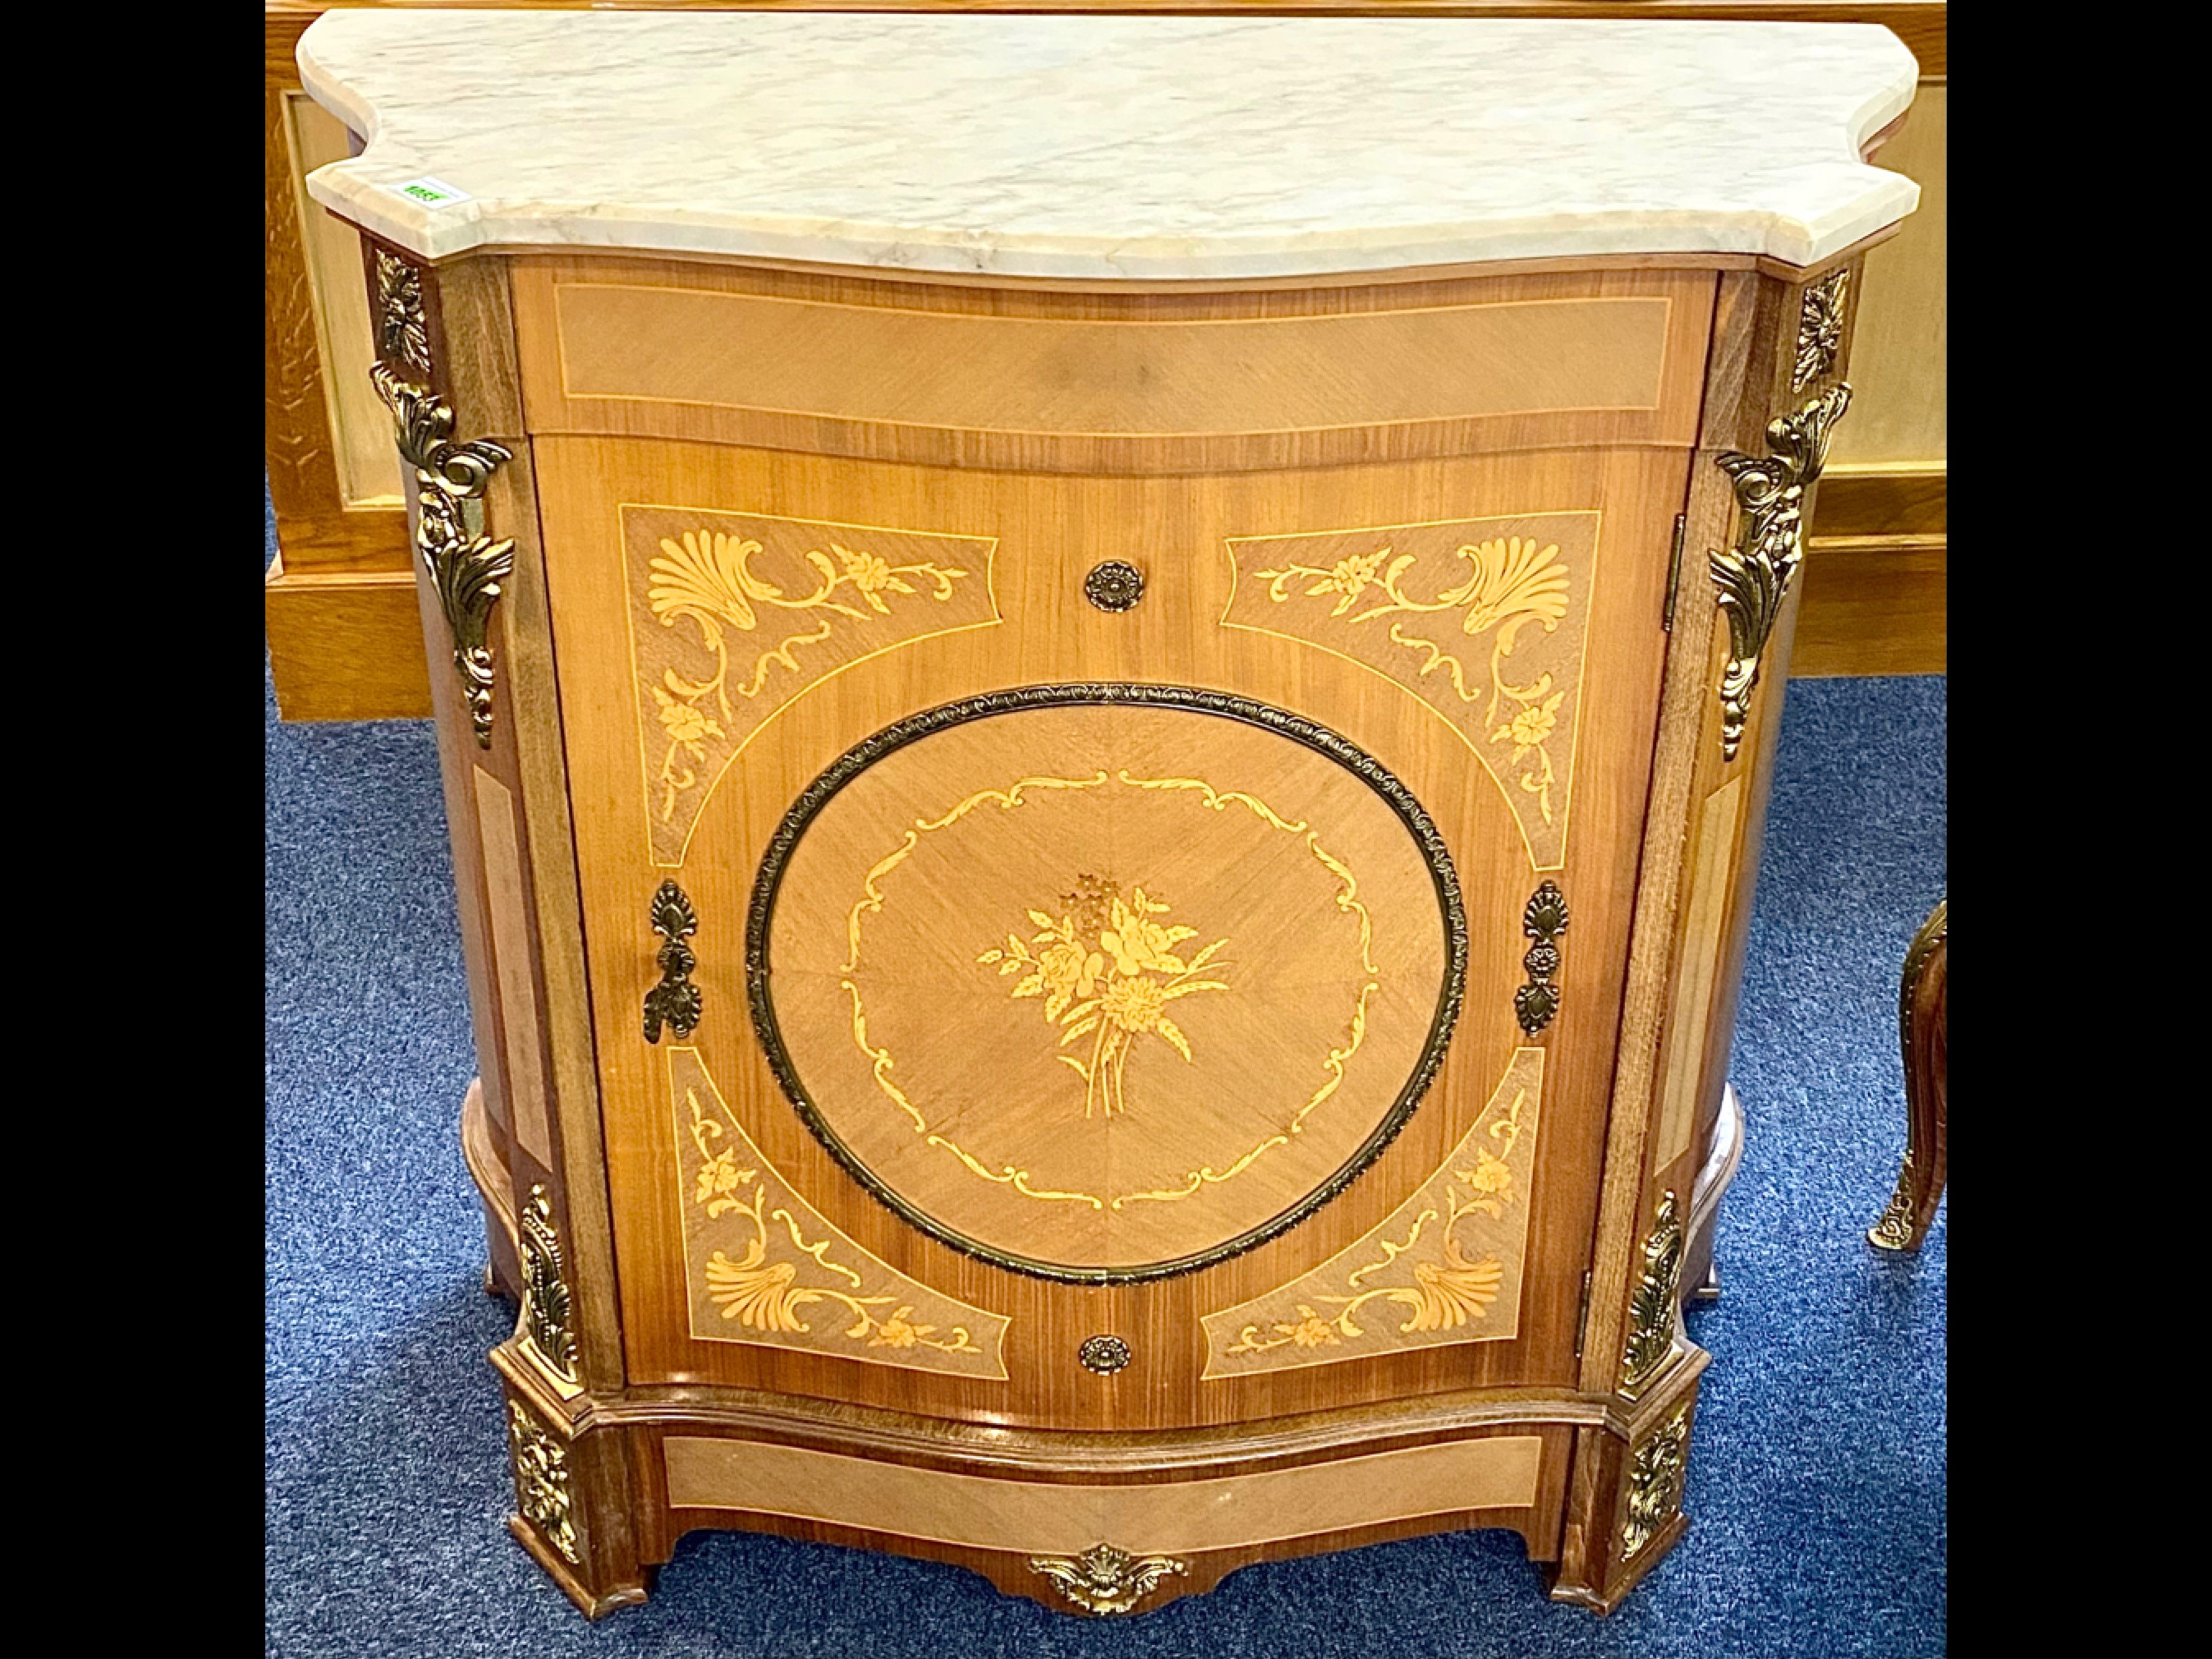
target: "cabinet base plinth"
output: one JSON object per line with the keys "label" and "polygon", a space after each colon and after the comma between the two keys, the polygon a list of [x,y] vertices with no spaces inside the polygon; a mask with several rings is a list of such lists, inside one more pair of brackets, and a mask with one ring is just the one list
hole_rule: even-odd
{"label": "cabinet base plinth", "polygon": [[783,1395],[733,1392],[719,1401],[653,1389],[559,1399],[518,1341],[491,1353],[519,1417],[517,1480],[526,1514],[510,1522],[515,1535],[590,1618],[638,1601],[684,1534],[702,1528],[757,1532],[942,1562],[980,1573],[1001,1590],[1075,1617],[1140,1613],[1210,1589],[1238,1567],[1441,1533],[1493,1528],[1519,1533],[1534,1564],[1555,1555],[1578,1432],[1602,1430],[1607,1405],[1571,1395],[1505,1399],[1465,1394],[1323,1412],[1223,1429],[1113,1437],[1040,1431],[975,1431],[967,1425]]}
{"label": "cabinet base plinth", "polygon": [[647,1586],[643,1583],[619,1587],[602,1594],[596,1594],[581,1583],[564,1561],[544,1543],[529,1523],[518,1516],[508,1516],[508,1531],[587,1619],[593,1621],[620,1608],[642,1604],[647,1599]]}
{"label": "cabinet base plinth", "polygon": [[1688,1528],[1689,1517],[1678,1512],[1637,1554],[1601,1595],[1585,1584],[1554,1581],[1550,1589],[1551,1600],[1586,1608],[1602,1618],[1620,1606],[1645,1575],[1663,1559]]}

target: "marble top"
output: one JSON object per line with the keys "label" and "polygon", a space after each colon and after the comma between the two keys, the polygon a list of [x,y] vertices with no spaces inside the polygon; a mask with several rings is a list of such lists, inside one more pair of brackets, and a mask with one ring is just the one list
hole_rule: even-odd
{"label": "marble top", "polygon": [[400,246],[434,259],[488,246],[552,246],[753,256],[872,268],[1045,277],[1152,280],[1273,277],[1553,256],[1724,252],[1810,264],[1900,219],[1917,205],[1914,182],[1857,159],[1862,143],[1911,103],[1917,64],[1900,40],[1880,26],[1661,21],[1136,17],[335,9],[312,24],[297,49],[305,88],[368,141],[363,153],[308,176],[314,198]]}

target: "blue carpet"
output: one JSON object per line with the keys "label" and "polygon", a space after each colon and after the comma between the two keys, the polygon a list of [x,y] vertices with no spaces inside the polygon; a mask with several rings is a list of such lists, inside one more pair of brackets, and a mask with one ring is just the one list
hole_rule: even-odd
{"label": "blue carpet", "polygon": [[270,697],[266,724],[266,1650],[271,1656],[998,1656],[1932,1655],[1946,1644],[1945,1218],[1917,1258],[1873,1252],[1861,1237],[1890,1192],[1904,1130],[1893,1011],[1897,964],[1922,915],[1946,887],[1943,679],[1796,682],[1790,687],[1732,1073],[1749,1116],[1749,1145],[1719,1225],[1723,1300],[1690,1313],[1693,1337],[1716,1356],[1704,1389],[1685,1506],[1693,1521],[1686,1539],[1609,1620],[1549,1602],[1515,1534],[1455,1534],[1250,1569],[1154,1615],[1098,1624],[1051,1613],[955,1568],[732,1533],[685,1538],[647,1605],[587,1626],[504,1531],[511,1496],[496,1379],[483,1356],[511,1331],[512,1313],[483,1292],[481,1215],[457,1148],[457,1107],[474,1067],[434,746],[427,724],[280,726]]}

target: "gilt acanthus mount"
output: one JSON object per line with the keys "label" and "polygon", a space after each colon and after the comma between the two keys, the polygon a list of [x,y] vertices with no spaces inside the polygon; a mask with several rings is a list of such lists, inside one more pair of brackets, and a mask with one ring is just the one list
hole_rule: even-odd
{"label": "gilt acanthus mount", "polygon": [[1832,430],[1849,407],[1852,391],[1847,382],[1838,384],[1768,424],[1767,436],[1772,453],[1764,459],[1730,450],[1717,457],[1717,463],[1729,477],[1743,517],[1735,548],[1709,553],[1711,570],[1729,631],[1729,647],[1720,684],[1723,759],[1733,762],[1740,750],[1753,690],[1760,676],[1765,653],[1803,556],[1803,497],[1823,471]]}
{"label": "gilt acanthus mount", "polygon": [[396,359],[427,377],[432,367],[422,293],[421,268],[380,247],[374,251],[377,301],[378,344],[380,355]]}
{"label": "gilt acanthus mount", "polygon": [[488,637],[491,611],[514,568],[514,542],[493,539],[470,528],[463,504],[482,500],[498,466],[513,459],[512,451],[488,441],[453,441],[454,413],[447,404],[426,388],[410,385],[380,362],[371,368],[372,383],[394,417],[398,448],[413,471],[417,489],[416,550],[433,582],[453,641],[453,659],[478,747],[489,748],[492,719],[493,657]]}
{"label": "gilt acanthus mount", "polygon": [[1798,393],[1832,369],[1841,348],[1850,279],[1850,270],[1846,266],[1806,287],[1802,299],[1796,356],[1792,374],[1791,391]]}

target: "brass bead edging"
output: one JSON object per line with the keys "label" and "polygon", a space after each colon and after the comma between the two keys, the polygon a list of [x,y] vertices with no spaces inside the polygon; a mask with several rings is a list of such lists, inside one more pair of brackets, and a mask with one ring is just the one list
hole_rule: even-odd
{"label": "brass bead edging", "polygon": [[452,441],[454,417],[451,406],[424,387],[410,385],[380,361],[369,370],[375,390],[393,416],[398,448],[414,472],[417,487],[416,551],[433,582],[452,639],[453,660],[478,747],[489,748],[492,720],[493,658],[488,641],[489,614],[514,568],[514,543],[470,532],[462,503],[483,498],[497,466],[513,459],[512,452],[489,441]]}
{"label": "brass bead edging", "polygon": [[1735,451],[1723,452],[1715,461],[1729,476],[1743,515],[1735,549],[1709,551],[1710,568],[1729,629],[1729,649],[1720,684],[1723,759],[1733,762],[1741,746],[1752,693],[1759,681],[1765,651],[1803,556],[1803,495],[1824,469],[1832,429],[1848,408],[1852,392],[1848,383],[1839,383],[1790,415],[1776,417],[1765,429],[1773,454],[1762,459]]}
{"label": "brass bead edging", "polygon": [[1164,1556],[1135,1557],[1103,1542],[1075,1557],[1040,1557],[1029,1559],[1030,1571],[1049,1578],[1066,1599],[1086,1613],[1101,1617],[1128,1612],[1165,1577],[1184,1575],[1188,1570],[1185,1562]]}
{"label": "brass bead edging", "polygon": [[688,977],[696,964],[696,955],[683,940],[696,933],[697,916],[690,899],[672,879],[664,879],[651,902],[650,925],[665,940],[655,957],[663,978],[646,994],[643,1004],[643,1031],[647,1042],[659,1043],[664,1022],[680,1042],[690,1038],[702,1016],[703,1002],[701,988]]}
{"label": "brass bead edging", "polygon": [[[984,694],[908,715],[862,740],[830,765],[793,803],[763,854],[747,917],[746,972],[754,1030],[773,1075],[815,1138],[876,1200],[911,1225],[957,1252],[1018,1273],[1061,1282],[1095,1285],[1134,1284],[1202,1270],[1260,1246],[1289,1231],[1336,1198],[1375,1163],[1403,1127],[1437,1077],[1463,1003],[1468,946],[1468,927],[1458,878],[1442,833],[1413,793],[1376,759],[1340,734],[1301,715],[1228,693],[1176,685],[1121,682],[1078,682],[1032,685]],[[783,1042],[771,990],[769,942],[778,894],[793,852],[813,820],[842,788],[885,757],[930,734],[968,721],[1034,709],[1089,706],[1186,710],[1252,725],[1291,739],[1345,766],[1384,800],[1412,836],[1430,870],[1443,921],[1445,968],[1426,1042],[1390,1111],[1334,1175],[1276,1216],[1225,1241],[1175,1260],[1133,1267],[1083,1267],[1036,1261],[971,1238],[900,1194],[845,1146],[813,1102]]]}

